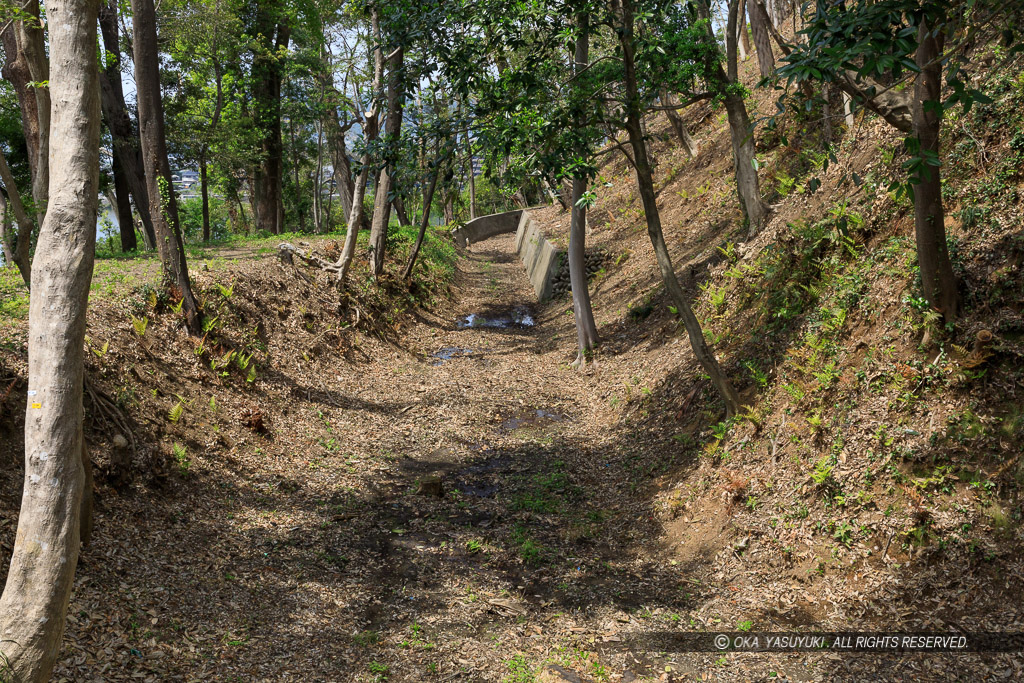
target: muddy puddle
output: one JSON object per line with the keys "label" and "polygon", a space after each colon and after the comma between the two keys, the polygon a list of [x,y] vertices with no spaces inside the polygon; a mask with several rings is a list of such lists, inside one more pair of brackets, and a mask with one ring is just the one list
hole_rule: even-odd
{"label": "muddy puddle", "polygon": [[474,352],[470,349],[455,347],[443,347],[429,355],[433,360],[432,365],[438,366],[447,361],[457,358],[471,357]]}
{"label": "muddy puddle", "polygon": [[472,328],[495,328],[499,329],[510,328],[529,328],[535,326],[535,321],[531,313],[526,308],[514,308],[507,314],[497,315],[472,313],[461,317],[456,320],[456,326],[461,329]]}
{"label": "muddy puddle", "polygon": [[505,432],[512,432],[520,429],[539,428],[543,428],[555,423],[561,422],[567,419],[565,415],[560,413],[543,409],[531,409],[518,412],[514,415],[505,419],[499,426],[499,430]]}

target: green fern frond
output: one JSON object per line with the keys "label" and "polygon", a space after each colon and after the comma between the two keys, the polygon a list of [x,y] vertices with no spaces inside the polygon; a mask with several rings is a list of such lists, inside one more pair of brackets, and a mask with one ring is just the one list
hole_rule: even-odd
{"label": "green fern frond", "polygon": [[135,331],[138,336],[141,337],[145,336],[149,321],[147,317],[137,318],[135,316],[131,316],[131,320]]}

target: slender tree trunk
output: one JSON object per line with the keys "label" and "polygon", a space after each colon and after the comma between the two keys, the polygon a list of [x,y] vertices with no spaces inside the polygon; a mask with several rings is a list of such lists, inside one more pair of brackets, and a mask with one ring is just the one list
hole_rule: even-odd
{"label": "slender tree trunk", "polygon": [[751,128],[743,99],[736,95],[726,95],[725,104],[730,125],[730,130],[734,156],[735,173],[740,204],[748,224],[748,235],[752,237],[757,235],[764,227],[768,214],[768,208],[761,198],[758,173],[753,164],[755,152]]}
{"label": "slender tree trunk", "polygon": [[30,255],[31,241],[34,225],[23,203],[12,173],[9,168],[2,150],[0,150],[0,178],[8,194],[8,200],[18,226],[17,240],[13,251],[11,260],[18,268],[27,286],[31,287],[31,264]]}
{"label": "slender tree trunk", "polygon": [[844,117],[846,126],[849,131],[853,130],[855,123],[853,111],[852,99],[848,93],[844,91],[842,94],[844,113]]}
{"label": "slender tree trunk", "polygon": [[210,221],[210,214],[208,188],[207,151],[204,147],[199,157],[200,175],[201,205],[202,205],[203,239],[204,242],[209,242],[211,238]]}
{"label": "slender tree trunk", "polygon": [[404,200],[401,195],[396,194],[393,201],[394,210],[401,226],[413,225],[412,224],[407,213]]}
{"label": "slender tree trunk", "polygon": [[[585,259],[586,223],[586,207],[582,202],[588,183],[585,177],[572,179],[570,231],[568,255],[571,288],[578,343],[578,355],[572,366],[579,368],[584,367],[594,348],[599,342],[589,291]],[[577,33],[574,57],[574,72],[578,77],[589,66],[589,45],[590,41],[589,14],[582,11],[577,18]],[[586,150],[578,147],[574,154],[580,158],[585,158]],[[578,119],[574,122],[578,130],[584,123]]]}
{"label": "slender tree trunk", "polygon": [[478,212],[476,194],[475,171],[474,160],[473,145],[470,133],[466,133],[466,143],[468,159],[467,169],[469,193],[469,204],[470,220],[476,219]]}
{"label": "slender tree trunk", "polygon": [[694,354],[725,403],[727,416],[735,415],[741,409],[739,396],[721,369],[712,351],[705,340],[702,329],[676,276],[664,238],[654,188],[653,177],[642,132],[633,43],[634,27],[632,0],[615,0],[621,3],[621,25],[619,35],[623,59],[626,108],[627,112],[626,129],[630,143],[633,148],[638,188],[644,209],[649,233],[662,277],[669,295],[676,307],[689,337]]}
{"label": "slender tree trunk", "polygon": [[52,96],[53,165],[50,169],[54,189],[40,233],[29,314],[28,396],[25,426],[25,476],[21,510],[10,568],[0,602],[0,641],[6,678],[26,683],[48,682],[58,656],[79,553],[84,479],[82,433],[85,317],[92,275],[98,190],[100,120],[96,33],[97,5],[95,0],[48,0],[47,5],[51,57],[54,66],[49,85]]}
{"label": "slender tree trunk", "polygon": [[737,41],[740,61],[746,61],[749,50],[749,40],[746,35],[746,0],[739,0],[739,7],[737,29]]}
{"label": "slender tree trunk", "polygon": [[747,17],[748,13],[747,4],[747,0],[741,0],[739,12],[740,13],[739,30],[739,41],[742,57],[745,62],[752,50],[747,24]]}
{"label": "slender tree trunk", "polygon": [[[312,214],[314,226],[314,231],[318,234],[322,233],[323,224],[322,209],[322,198],[321,194],[322,190],[321,184],[323,172],[323,124],[322,118],[317,121],[317,159],[315,167],[315,174],[312,182],[313,196],[313,209]],[[322,96],[320,106],[323,107],[323,98]]]}
{"label": "slender tree trunk", "polygon": [[354,188],[351,211],[348,217],[346,238],[339,264],[339,283],[344,283],[354,255],[358,232],[362,228],[365,218],[364,200],[371,170],[371,144],[377,139],[379,132],[380,105],[382,96],[384,63],[384,57],[381,45],[381,32],[377,7],[375,3],[371,8],[371,34],[373,38],[373,77],[370,110],[364,114],[363,132],[366,143],[361,162],[360,172]]}
{"label": "slender tree trunk", "polygon": [[176,200],[167,153],[159,75],[155,10],[153,0],[132,0],[136,86],[143,157],[151,215],[156,235],[157,247],[163,267],[165,280],[174,287],[181,298],[188,329],[194,335],[202,335],[202,315],[192,291],[180,230]]}
{"label": "slender tree trunk", "polygon": [[[718,65],[717,76],[726,92],[723,98],[730,126],[730,131],[734,160],[734,169],[741,208],[747,221],[748,233],[750,237],[756,236],[763,228],[767,220],[768,207],[761,198],[758,173],[754,166],[755,150],[753,131],[742,96],[727,86],[739,82],[736,44],[735,39],[730,37],[727,41],[726,49],[727,73]],[[727,22],[729,28],[735,24],[738,8],[738,0],[731,0],[728,7],[729,11]],[[750,0],[752,6],[756,6],[759,0]],[[728,37],[733,35],[731,28],[726,31]]]}
{"label": "slender tree trunk", "polygon": [[0,32],[0,42],[2,42],[5,60],[2,72],[3,78],[12,84],[18,99],[21,115],[23,133],[27,149],[30,172],[34,177],[39,151],[39,117],[37,111],[37,103],[35,91],[29,84],[33,81],[24,51],[19,48],[17,21],[6,21]]}
{"label": "slender tree trunk", "polygon": [[[941,176],[939,166],[923,166],[920,175],[913,182],[917,252],[923,292],[926,299],[949,322],[954,322],[958,314],[957,282],[951,266],[945,230],[941,190]],[[940,151],[942,66],[939,59],[943,51],[943,33],[931,31],[926,19],[921,19],[918,36],[919,46],[914,59],[921,71],[915,82],[913,115],[914,133],[919,141],[921,152],[931,152],[937,159]]]}
{"label": "slender tree trunk", "polygon": [[13,243],[12,237],[13,225],[11,215],[8,209],[6,197],[0,191],[0,246],[4,260],[4,267],[15,267]]}
{"label": "slender tree trunk", "polygon": [[249,227],[244,206],[241,197],[239,193],[239,189],[237,185],[233,185],[232,190],[238,209],[240,225],[247,234],[249,230]]}
{"label": "slender tree trunk", "polygon": [[125,180],[141,221],[143,238],[147,249],[154,249],[156,245],[155,234],[149,209],[149,200],[138,138],[125,103],[121,78],[121,56],[119,44],[119,31],[116,0],[110,0],[100,6],[99,21],[108,62],[100,78],[101,86],[101,103],[105,120],[112,137],[114,157],[123,171]]}
{"label": "slender tree trunk", "polygon": [[[699,152],[699,148],[695,140],[691,137],[686,128],[685,123],[677,110],[667,108],[666,112],[673,130],[690,158],[696,157]],[[663,105],[667,107],[671,106],[675,103],[673,99],[666,89],[661,90],[661,100]]]}
{"label": "slender tree trunk", "polygon": [[452,225],[455,221],[455,213],[454,192],[449,191],[444,196],[443,209],[446,225]]}
{"label": "slender tree trunk", "polygon": [[[383,271],[386,240],[392,206],[393,176],[396,171],[396,153],[392,150],[385,153],[385,162],[381,168],[375,193],[375,202],[373,218],[371,225],[369,265],[371,274],[374,279],[378,278]],[[404,49],[400,47],[394,51],[390,59],[387,104],[387,114],[385,126],[385,143],[390,147],[397,146],[401,132],[403,113],[404,91],[403,75],[404,67]]]}
{"label": "slender tree trunk", "polygon": [[123,252],[132,252],[138,248],[134,222],[129,195],[128,182],[125,172],[117,154],[114,154],[111,162],[114,185],[114,199],[117,203],[113,204],[119,227],[121,246]]}
{"label": "slender tree trunk", "polygon": [[762,78],[770,77],[775,71],[775,63],[771,45],[771,40],[769,32],[771,21],[761,0],[749,0],[748,10],[750,17],[750,24],[754,43],[756,47],[756,54],[760,71]]}
{"label": "slender tree trunk", "polygon": [[[306,233],[305,220],[305,212],[303,208],[299,163],[299,154],[293,117],[289,116],[288,121],[290,144],[289,149],[291,150],[294,188],[293,197],[295,211],[298,219],[300,233]],[[281,214],[283,217],[283,202],[282,202]]]}
{"label": "slender tree trunk", "polygon": [[[35,144],[29,144],[30,155],[34,151],[34,158],[30,158],[30,168],[32,180],[32,193],[37,224],[41,225],[45,216],[49,187],[49,150],[51,127],[51,101],[49,88],[29,85],[29,91],[35,100],[36,127],[34,132]],[[46,51],[46,42],[43,29],[39,21],[40,9],[38,0],[27,0],[20,8],[32,19],[12,22],[17,41],[18,59],[23,59],[31,83],[46,83],[49,79],[49,62]]]}
{"label": "slender tree trunk", "polygon": [[402,276],[402,280],[408,280],[411,276],[429,224],[430,210],[438,179],[441,169],[441,161],[439,158],[436,163],[424,196],[424,209],[421,216],[418,235],[408,261],[403,271]]}

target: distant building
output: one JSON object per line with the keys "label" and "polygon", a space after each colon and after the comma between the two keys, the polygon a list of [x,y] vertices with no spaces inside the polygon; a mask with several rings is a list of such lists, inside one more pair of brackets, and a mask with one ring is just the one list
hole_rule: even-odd
{"label": "distant building", "polygon": [[200,176],[197,171],[185,169],[172,174],[172,182],[176,191],[181,195],[190,196],[195,196],[199,189]]}

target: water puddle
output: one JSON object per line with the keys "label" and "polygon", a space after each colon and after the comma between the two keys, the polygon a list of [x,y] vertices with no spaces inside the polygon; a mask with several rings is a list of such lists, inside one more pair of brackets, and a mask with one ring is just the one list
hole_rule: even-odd
{"label": "water puddle", "polygon": [[495,495],[499,488],[497,485],[474,482],[461,482],[457,484],[456,488],[461,495],[471,496],[483,498],[489,498]]}
{"label": "water puddle", "polygon": [[511,456],[503,455],[468,466],[456,473],[456,483],[455,488],[462,495],[484,498],[491,498],[497,493],[500,487],[494,481],[501,472],[509,470],[514,461]]}
{"label": "water puddle", "polygon": [[456,322],[456,326],[461,329],[472,328],[529,328],[535,325],[534,319],[528,310],[521,308],[514,308],[508,315],[486,316],[474,313],[461,317]]}
{"label": "water puddle", "polygon": [[564,421],[567,417],[559,413],[552,412],[544,409],[532,409],[530,410],[521,411],[513,416],[504,420],[499,427],[500,431],[509,432],[524,428],[543,427],[552,423]]}
{"label": "water puddle", "polygon": [[457,347],[443,347],[430,355],[435,359],[432,365],[438,366],[449,360],[456,358],[469,357],[473,354],[473,350]]}

